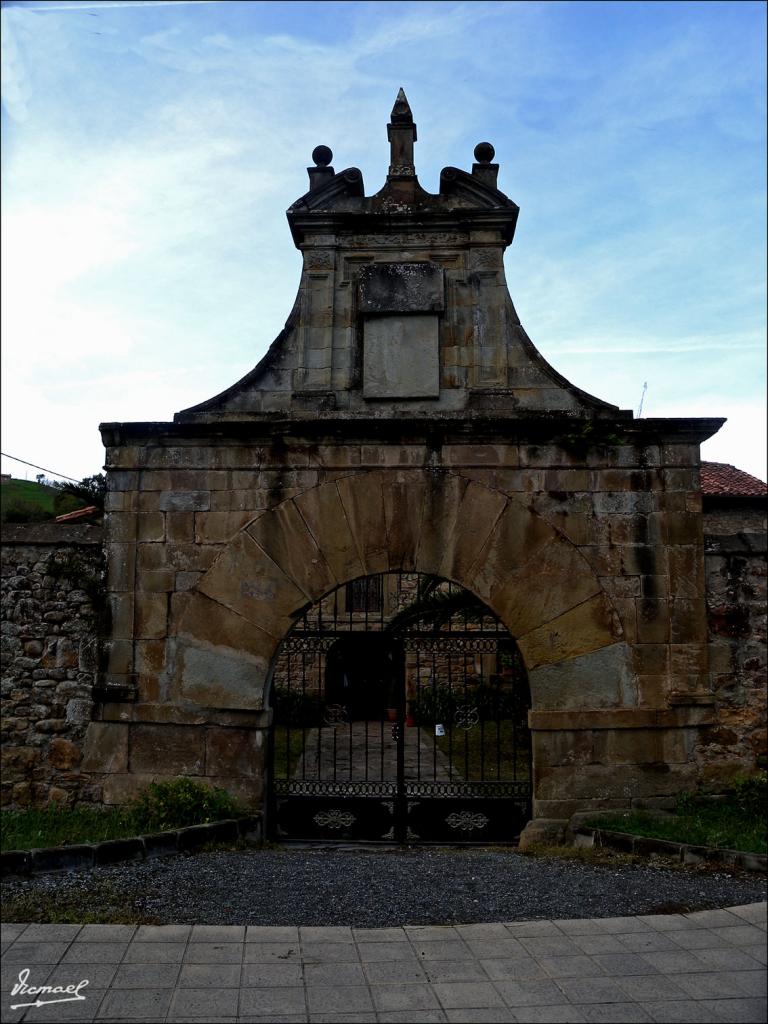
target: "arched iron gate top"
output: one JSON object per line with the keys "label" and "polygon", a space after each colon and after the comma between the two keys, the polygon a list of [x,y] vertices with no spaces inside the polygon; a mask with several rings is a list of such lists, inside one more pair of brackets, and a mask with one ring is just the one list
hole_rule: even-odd
{"label": "arched iron gate top", "polygon": [[459,634],[463,632],[511,636],[505,626],[475,595],[459,584],[435,575],[413,572],[393,571],[360,577],[333,589],[318,601],[304,608],[288,636],[317,634],[326,635],[343,632],[444,633]]}
{"label": "arched iron gate top", "polygon": [[303,611],[279,649],[273,680],[274,723],[270,763],[270,830],[274,838],[410,842],[513,842],[530,815],[531,767],[527,713],[531,700],[524,667],[513,638],[501,622],[474,595],[456,583],[423,573],[393,572],[366,576],[340,586]]}

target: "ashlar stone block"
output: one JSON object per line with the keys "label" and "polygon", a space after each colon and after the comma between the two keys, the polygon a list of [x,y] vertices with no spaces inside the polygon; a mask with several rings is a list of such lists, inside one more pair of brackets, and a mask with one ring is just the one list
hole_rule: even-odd
{"label": "ashlar stone block", "polygon": [[426,484],[422,474],[403,473],[387,475],[383,485],[383,496],[389,563],[389,570],[412,571],[416,569],[416,556],[418,551],[423,509],[426,492]]}
{"label": "ashlar stone block", "polygon": [[196,513],[194,517],[194,539],[196,543],[212,543],[219,544],[228,542],[254,517],[254,513],[247,511],[211,511],[207,512]]}
{"label": "ashlar stone block", "polygon": [[440,565],[439,574],[450,579],[471,583],[472,576],[470,570],[507,504],[507,500],[503,495],[471,481],[464,490],[457,513],[453,531],[445,536],[443,556]]}
{"label": "ashlar stone block", "polygon": [[165,538],[165,517],[163,512],[153,512],[141,513],[137,515],[137,540],[143,542],[162,542]]}
{"label": "ashlar stone block", "polygon": [[173,544],[191,544],[196,540],[194,527],[195,523],[195,513],[188,511],[184,512],[170,512],[166,513],[166,539]]}
{"label": "ashlar stone block", "polygon": [[541,666],[530,672],[529,679],[533,704],[538,709],[579,709],[609,707],[630,707],[636,705],[636,685],[630,649],[626,643],[617,643],[592,652],[553,664]]}
{"label": "ashlar stone block", "polygon": [[667,643],[669,639],[670,620],[669,615],[669,603],[665,600],[658,600],[646,598],[636,599],[638,638],[642,643]]}
{"label": "ashlar stone block", "polygon": [[364,326],[363,393],[366,399],[422,398],[438,398],[440,393],[439,370],[439,321],[436,315],[419,314],[407,316],[395,315],[367,318]]}
{"label": "ashlar stone block", "polygon": [[255,519],[246,529],[247,534],[256,541],[260,547],[311,600],[315,600],[334,587],[337,582],[318,544],[293,502],[289,501]]}
{"label": "ashlar stone block", "polygon": [[294,580],[290,579],[246,531],[242,531],[228,546],[198,584],[198,589],[213,600],[231,609],[251,623],[278,638],[282,637],[291,624],[291,614],[307,603],[307,596]]}
{"label": "ashlar stone block", "polygon": [[126,771],[128,762],[128,744],[129,728],[127,724],[111,722],[91,722],[86,732],[83,757],[80,767],[82,771],[117,773]]}
{"label": "ashlar stone block", "polygon": [[316,543],[321,542],[323,554],[336,580],[344,581],[364,575],[364,568],[358,548],[348,522],[344,506],[335,483],[331,482],[309,490],[293,499],[295,505]]}
{"label": "ashlar stone block", "polygon": [[161,671],[165,663],[166,642],[162,639],[155,639],[151,640],[140,640],[135,643],[135,666],[138,673],[155,675]]}
{"label": "ashlar stone block", "polygon": [[389,564],[386,517],[384,510],[383,483],[386,477],[381,473],[374,472],[339,478],[335,483],[345,512],[346,517],[360,555],[366,574],[370,574],[389,571]]}
{"label": "ashlar stone block", "polygon": [[670,638],[673,644],[685,644],[698,641],[705,643],[707,639],[706,605],[703,597],[694,600],[676,599],[670,602],[671,631]]}
{"label": "ashlar stone block", "polygon": [[204,730],[200,727],[192,727],[135,723],[131,726],[129,766],[132,772],[154,772],[168,774],[203,775],[204,757]]}
{"label": "ashlar stone block", "polygon": [[249,778],[262,775],[264,735],[260,730],[212,727],[206,730],[206,746],[205,775],[210,776],[232,776]]}
{"label": "ashlar stone block", "polygon": [[518,644],[529,672],[539,666],[552,664],[608,646],[621,639],[617,617],[605,595],[600,593],[560,616],[532,630],[527,634],[518,638]]}
{"label": "ashlar stone block", "polygon": [[497,521],[493,531],[482,548],[475,564],[470,570],[473,580],[472,590],[485,600],[489,600],[495,591],[504,587],[510,573],[530,559],[535,558],[538,552],[555,537],[553,528],[544,520],[513,499],[508,504]]}
{"label": "ashlar stone block", "polygon": [[105,516],[105,534],[108,542],[129,543],[135,541],[137,528],[137,516],[134,512],[112,511]]}
{"label": "ashlar stone block", "polygon": [[136,564],[136,548],[134,544],[126,543],[113,543],[108,546],[107,553],[107,566],[108,586],[111,591],[128,591],[133,589],[134,575]]}
{"label": "ashlar stone block", "polygon": [[492,605],[514,635],[523,635],[602,592],[599,581],[576,548],[568,542],[555,535],[551,542],[542,548],[537,555],[515,572],[509,573],[502,585],[494,589],[491,595]]}
{"label": "ashlar stone block", "polygon": [[[127,592],[119,592],[108,595],[107,599],[110,617],[111,629],[111,636],[115,639],[132,640],[134,631],[134,594]],[[45,660],[42,664],[45,668]]]}
{"label": "ashlar stone block", "polygon": [[422,515],[417,562],[419,571],[440,575],[447,547],[457,535],[456,526],[459,512],[459,508],[469,483],[467,479],[453,474],[437,473],[426,476],[426,489]]}
{"label": "ashlar stone block", "polygon": [[210,507],[210,491],[195,490],[197,491],[173,491],[161,492],[158,501],[158,510],[170,512],[186,512],[207,511]]}
{"label": "ashlar stone block", "polygon": [[135,638],[150,639],[163,638],[167,634],[168,612],[168,597],[166,593],[150,593],[138,592],[135,599]]}
{"label": "ashlar stone block", "polygon": [[[174,645],[176,649],[175,661],[180,679],[182,696],[205,708],[252,710],[260,710],[264,703],[264,692],[270,659],[264,655],[260,656],[218,645],[211,645],[191,640],[185,643],[179,639]],[[271,654],[274,649],[274,641],[262,634],[265,652]]]}

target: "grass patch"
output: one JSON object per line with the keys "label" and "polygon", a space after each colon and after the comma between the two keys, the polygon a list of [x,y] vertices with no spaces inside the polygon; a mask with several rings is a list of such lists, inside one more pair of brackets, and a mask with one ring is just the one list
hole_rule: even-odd
{"label": "grass patch", "polygon": [[768,850],[768,829],[765,816],[757,817],[744,811],[736,803],[706,802],[699,801],[691,802],[681,801],[677,814],[673,817],[663,819],[639,812],[592,819],[585,823],[590,827],[624,832],[635,835],[701,846],[716,847],[765,854]]}
{"label": "grass patch", "polygon": [[540,858],[551,858],[593,865],[626,866],[643,864],[647,863],[645,859],[637,855],[624,853],[599,847],[577,847],[562,845],[552,845],[539,843],[530,845],[524,850],[518,850],[519,855]]}
{"label": "grass patch", "polygon": [[489,721],[477,723],[470,731],[447,726],[445,736],[435,738],[438,748],[450,761],[457,773],[467,781],[503,781],[530,778],[529,748],[520,746],[521,730],[515,732],[512,720],[507,719],[496,722]]}
{"label": "grass patch", "polygon": [[[301,726],[285,726],[281,724],[275,727],[274,734],[273,768],[275,778],[284,779],[289,779],[293,777],[299,767],[303,752],[303,732]],[[307,729],[307,740],[313,730]]]}
{"label": "grass patch", "polygon": [[2,812],[2,851],[63,846],[131,837],[138,834],[139,824],[133,812],[120,809],[62,808],[52,806],[47,808]]}
{"label": "grass patch", "polygon": [[3,522],[24,521],[44,521],[54,518],[54,501],[60,492],[54,488],[31,481],[13,479],[3,482],[0,488],[0,518]]}
{"label": "grass patch", "polygon": [[184,778],[150,784],[137,800],[121,808],[95,808],[52,805],[46,808],[2,812],[1,847],[4,851],[86,844],[179,828],[242,816],[243,811],[225,790],[211,788]]}
{"label": "grass patch", "polygon": [[142,898],[126,891],[124,887],[111,880],[99,880],[91,879],[86,899],[82,892],[57,892],[53,894],[33,892],[18,894],[3,894],[3,922],[18,922],[62,924],[160,924],[161,920],[146,915],[141,909]]}

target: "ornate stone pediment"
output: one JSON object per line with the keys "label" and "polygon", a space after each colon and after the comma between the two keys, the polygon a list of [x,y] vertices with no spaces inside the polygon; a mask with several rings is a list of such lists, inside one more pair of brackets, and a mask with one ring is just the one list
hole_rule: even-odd
{"label": "ornate stone pediment", "polygon": [[287,217],[295,244],[303,255],[303,269],[296,302],[284,329],[259,364],[248,375],[220,395],[176,415],[177,422],[258,419],[267,416],[332,419],[421,417],[518,416],[561,414],[579,417],[614,415],[618,409],[573,387],[542,358],[521,325],[505,283],[503,253],[513,240],[519,207],[496,187],[499,169],[491,143],[476,145],[471,172],[450,166],[441,171],[439,193],[430,193],[418,182],[414,160],[416,126],[405,93],[400,89],[387,128],[391,152],[386,182],[378,192],[366,197],[361,171],[353,167],[335,173],[331,149],[320,145],[313,151],[309,190],[288,208]]}

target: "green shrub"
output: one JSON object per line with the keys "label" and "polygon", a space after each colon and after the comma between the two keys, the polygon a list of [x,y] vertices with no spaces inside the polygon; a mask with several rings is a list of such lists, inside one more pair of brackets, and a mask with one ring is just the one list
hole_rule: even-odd
{"label": "green shrub", "polygon": [[16,499],[8,503],[3,511],[2,518],[5,523],[27,523],[47,521],[51,519],[51,515],[44,508],[21,499]]}
{"label": "green shrub", "polygon": [[745,814],[752,815],[758,818],[764,818],[768,807],[768,772],[763,771],[750,776],[742,776],[736,779],[734,787],[734,794],[737,805]]}
{"label": "green shrub", "polygon": [[103,510],[106,491],[106,474],[100,473],[83,479],[78,483],[71,481],[62,481],[54,483],[54,487],[58,489],[60,493],[55,500],[58,504],[56,515],[93,505]]}
{"label": "green shrub", "polygon": [[527,696],[521,689],[474,683],[467,686],[454,689],[443,686],[425,687],[419,694],[418,698],[410,701],[410,710],[417,725],[430,726],[439,723],[450,725],[455,719],[457,709],[469,705],[477,708],[479,717],[482,721],[491,722],[509,719],[515,721],[524,729],[527,725],[527,715],[528,705]]}
{"label": "green shrub", "polygon": [[85,507],[82,499],[68,491],[59,491],[54,498],[54,514],[57,516],[64,515]]}
{"label": "green shrub", "polygon": [[223,789],[210,787],[186,778],[178,778],[163,782],[150,783],[146,790],[133,802],[130,809],[140,831],[159,831],[206,823],[222,819],[240,816],[243,812],[235,800]]}
{"label": "green shrub", "polygon": [[275,686],[274,701],[275,723],[298,727],[318,727],[322,722],[323,703],[318,699],[302,694],[300,690],[292,689],[282,686]]}

